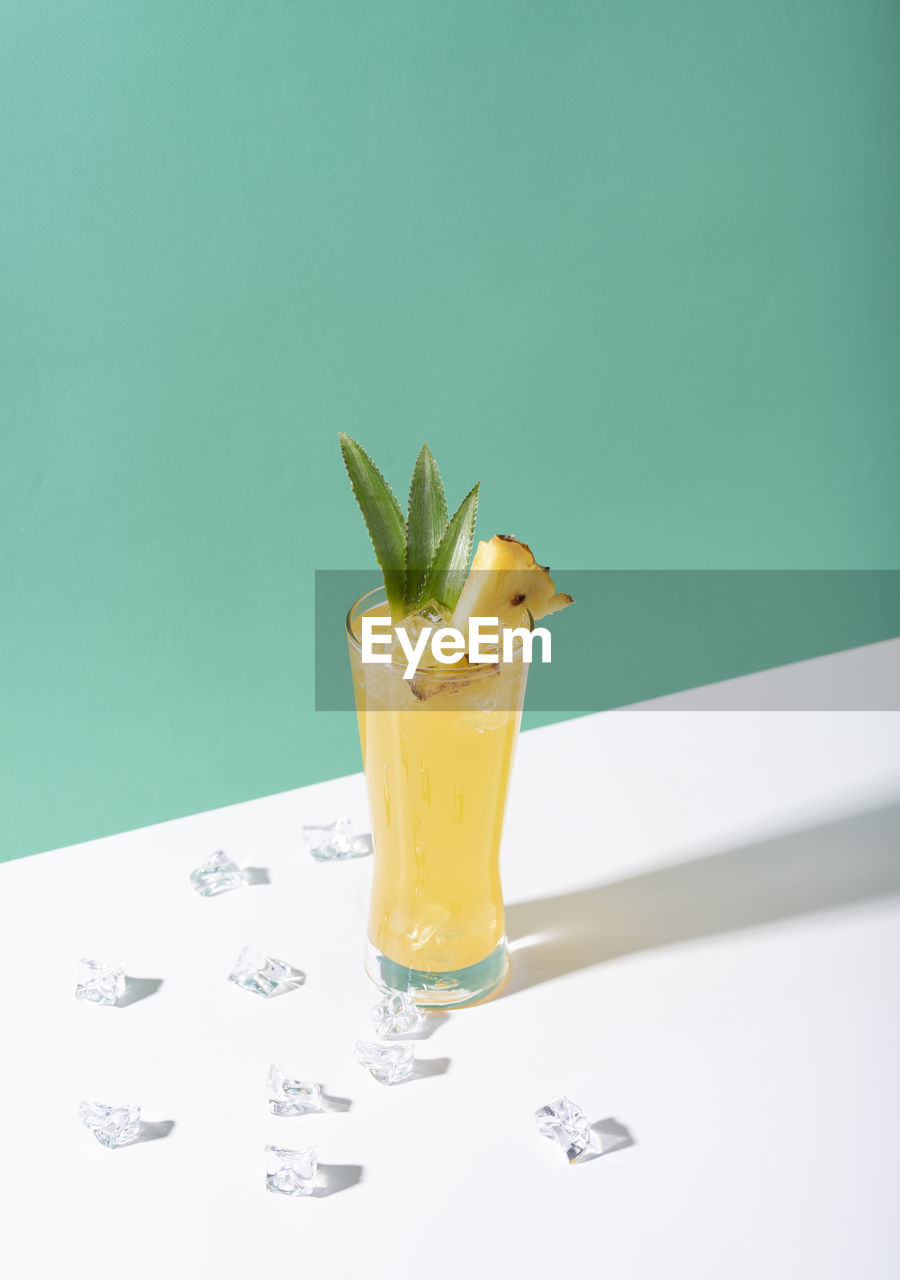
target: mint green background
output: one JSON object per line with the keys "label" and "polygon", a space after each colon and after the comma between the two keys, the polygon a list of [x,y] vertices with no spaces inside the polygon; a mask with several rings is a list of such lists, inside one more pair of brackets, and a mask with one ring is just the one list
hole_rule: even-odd
{"label": "mint green background", "polygon": [[0,8],[0,360],[0,856],[12,857],[275,791],[359,768],[352,719],[312,713],[312,569],[365,566],[369,552],[338,458],[336,431],[358,435],[402,490],[420,441],[430,440],[453,500],[482,478],[481,533],[515,531],[551,562],[579,567],[896,567],[900,563],[898,361],[897,4],[855,0],[627,2],[248,0],[1,1]]}

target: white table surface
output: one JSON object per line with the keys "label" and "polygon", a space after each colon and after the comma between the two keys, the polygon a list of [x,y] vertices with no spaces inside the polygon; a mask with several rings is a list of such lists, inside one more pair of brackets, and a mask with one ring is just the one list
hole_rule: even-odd
{"label": "white table surface", "polygon": [[[230,1277],[546,1276],[576,1272],[656,1279],[896,1277],[900,1252],[900,717],[896,713],[668,711],[599,714],[522,735],[507,820],[503,868],[513,954],[513,976],[501,999],[444,1016],[417,1049],[427,1073],[391,1089],[376,1084],[351,1058],[375,997],[360,965],[371,859],[323,866],[299,850],[299,826],[346,813],[368,830],[361,776],[346,778],[0,866],[4,1120],[0,1177],[0,1264],[6,1277]],[[634,1144],[572,1168],[534,1126],[534,1108],[566,1092],[596,1121],[612,1117],[632,1134]],[[96,1008],[73,1000],[73,965],[80,955],[119,960],[132,976],[163,981],[156,992],[123,1008]],[[175,1121],[167,1136],[108,1152],[77,1121],[79,1099],[141,1102],[146,1122]],[[352,1103],[346,1111],[287,1120],[268,1115],[263,1085],[271,1059]],[[318,1147],[329,1193],[294,1201],[264,1191],[264,1144]],[[306,986],[266,1003],[224,981],[242,945],[253,944],[306,970]],[[219,846],[269,874],[271,882],[205,901],[188,884],[190,868]]]}

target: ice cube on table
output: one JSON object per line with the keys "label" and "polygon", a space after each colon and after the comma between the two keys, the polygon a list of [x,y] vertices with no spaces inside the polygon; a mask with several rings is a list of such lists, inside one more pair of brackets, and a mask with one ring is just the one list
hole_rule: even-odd
{"label": "ice cube on table", "polygon": [[371,854],[373,849],[371,835],[351,835],[351,821],[349,817],[342,816],[332,823],[323,825],[303,825],[302,836],[308,852],[318,861],[334,861]]}
{"label": "ice cube on table", "polygon": [[590,1127],[580,1107],[565,1095],[540,1108],[534,1113],[540,1132],[549,1138],[556,1140],[563,1149],[570,1163],[574,1163],[587,1152],[593,1152],[597,1150]]}
{"label": "ice cube on table", "polygon": [[415,1054],[414,1044],[408,1043],[380,1044],[376,1042],[364,1041],[357,1041],[355,1048],[355,1058],[363,1066],[368,1069],[373,1078],[382,1084],[391,1085],[409,1076],[413,1070]]}
{"label": "ice cube on table", "polygon": [[378,1037],[385,1039],[421,1031],[424,1026],[423,1015],[408,992],[393,992],[385,995],[378,1005],[373,1008],[371,1016],[373,1026]]}
{"label": "ice cube on table", "polygon": [[324,1108],[319,1084],[287,1078],[279,1065],[271,1064],[267,1079],[267,1092],[269,1108],[273,1114],[281,1116],[293,1116],[322,1111]]}
{"label": "ice cube on table", "polygon": [[317,1166],[317,1156],[316,1149],[312,1147],[296,1150],[267,1145],[265,1149],[266,1159],[266,1189],[273,1193],[291,1196],[307,1196],[312,1194],[316,1188]]}
{"label": "ice cube on table", "polygon": [[78,969],[75,993],[77,999],[104,1005],[116,1005],[124,993],[126,984],[123,967],[83,958],[78,963]]}
{"label": "ice cube on table", "polygon": [[82,1101],[79,1107],[79,1117],[84,1125],[91,1129],[98,1141],[107,1148],[114,1148],[126,1145],[136,1140],[140,1132],[140,1106],[131,1104],[118,1106]]}
{"label": "ice cube on table", "polygon": [[242,868],[223,850],[218,850],[191,872],[190,878],[192,886],[199,895],[207,898],[249,885],[249,874],[246,869]]}
{"label": "ice cube on table", "polygon": [[239,987],[266,998],[281,994],[303,983],[304,975],[285,962],[271,958],[255,948],[244,947],[228,976],[228,980]]}

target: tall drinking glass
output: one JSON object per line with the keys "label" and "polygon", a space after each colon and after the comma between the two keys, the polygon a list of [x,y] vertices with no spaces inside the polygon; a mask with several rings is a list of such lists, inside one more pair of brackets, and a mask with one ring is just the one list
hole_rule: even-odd
{"label": "tall drinking glass", "polygon": [[408,991],[421,1005],[440,1008],[469,1004],[487,995],[503,981],[508,965],[499,865],[500,842],[508,784],[517,740],[528,669],[519,647],[510,662],[421,670],[410,682],[404,678],[405,658],[386,665],[361,662],[360,620],[365,613],[389,617],[382,587],[356,601],[347,616],[348,643],[374,843],[374,870],[366,953],[366,971],[382,989]]}

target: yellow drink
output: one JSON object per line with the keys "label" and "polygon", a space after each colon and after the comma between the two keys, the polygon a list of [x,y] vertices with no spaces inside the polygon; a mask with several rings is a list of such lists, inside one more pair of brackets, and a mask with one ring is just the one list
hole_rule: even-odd
{"label": "yellow drink", "polygon": [[499,854],[503,817],[528,668],[519,659],[489,668],[465,665],[424,672],[410,684],[403,677],[404,662],[373,666],[361,662],[356,623],[364,611],[378,611],[382,592],[360,600],[348,619],[349,646],[375,851],[367,964],[371,976],[382,986],[411,991],[421,1003],[440,1005],[467,1003],[497,986],[506,970],[505,925],[499,871]]}

